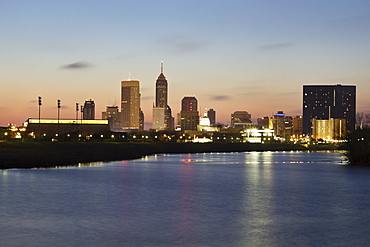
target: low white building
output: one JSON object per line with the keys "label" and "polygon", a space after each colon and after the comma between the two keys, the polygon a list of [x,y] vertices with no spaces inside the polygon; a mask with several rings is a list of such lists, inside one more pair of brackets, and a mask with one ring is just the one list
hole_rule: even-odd
{"label": "low white building", "polygon": [[274,137],[274,130],[270,129],[245,129],[242,134],[243,140],[243,141],[247,142],[256,143],[263,143],[267,141],[271,141]]}

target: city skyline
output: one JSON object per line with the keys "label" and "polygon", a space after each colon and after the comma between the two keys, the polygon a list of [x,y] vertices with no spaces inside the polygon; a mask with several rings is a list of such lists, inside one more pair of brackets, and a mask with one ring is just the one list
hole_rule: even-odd
{"label": "city skyline", "polygon": [[[0,126],[5,126],[9,123],[20,125],[29,117],[37,118],[38,112],[37,97],[42,96],[43,102],[41,114],[43,118],[55,118],[57,114],[57,99],[61,100],[61,118],[75,118],[75,103],[82,105],[86,99],[94,99],[97,117],[110,105],[120,105],[120,82],[126,80],[129,73],[141,83],[141,104],[147,124],[151,122],[152,106],[155,99],[155,82],[158,76],[160,60],[165,62],[169,96],[168,101],[174,116],[180,111],[182,97],[193,94],[198,100],[200,115],[212,107],[217,113],[216,121],[229,124],[232,111],[248,111],[253,119],[271,115],[280,110],[289,115],[302,115],[302,85],[357,85],[357,112],[370,112],[370,101],[366,93],[370,91],[369,75],[370,51],[368,44],[370,40],[370,16],[367,12],[370,6],[369,1],[313,1],[302,3],[293,3],[289,1],[274,1],[254,2],[232,1],[214,3],[210,1],[178,3],[164,1],[156,3],[148,1],[130,2],[125,3],[113,1],[86,1],[55,3],[40,1],[12,1],[3,3],[0,18],[2,37],[0,41],[0,79],[4,94],[0,100]],[[159,10],[163,10],[163,15],[158,15]]]}

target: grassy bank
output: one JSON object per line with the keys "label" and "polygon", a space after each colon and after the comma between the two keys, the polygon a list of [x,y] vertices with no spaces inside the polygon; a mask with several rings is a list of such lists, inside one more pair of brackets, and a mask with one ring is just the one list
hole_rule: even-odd
{"label": "grassy bank", "polygon": [[301,150],[306,150],[306,148],[299,145],[289,144],[259,144],[237,143],[208,143],[204,144],[184,143],[106,143],[102,142],[96,143],[83,142],[77,143],[55,143],[33,142],[4,142],[0,144],[0,169],[25,168],[50,167],[76,165],[79,163],[83,163],[101,161],[110,161],[134,159],[149,155],[163,153],[190,153],[213,152],[230,152],[253,151],[278,151]]}
{"label": "grassy bank", "polygon": [[362,130],[357,130],[352,132],[348,137],[348,141],[346,144],[346,150],[347,150],[346,154],[345,154],[350,165],[357,165],[370,166],[370,129],[360,129]]}

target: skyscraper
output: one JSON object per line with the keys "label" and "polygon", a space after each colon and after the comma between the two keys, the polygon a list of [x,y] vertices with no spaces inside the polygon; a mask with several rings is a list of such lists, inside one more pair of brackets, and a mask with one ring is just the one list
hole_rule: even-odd
{"label": "skyscraper", "polygon": [[355,126],[356,108],[356,86],[346,86],[339,84],[335,85],[303,85],[303,134],[308,135],[312,135],[312,120],[315,119],[319,120],[340,119],[346,119],[346,126],[347,130],[354,130]]}
{"label": "skyscraper", "polygon": [[210,121],[211,126],[212,125],[216,123],[216,111],[215,113],[214,109],[210,109],[207,111],[207,115]]}
{"label": "skyscraper", "polygon": [[181,130],[197,130],[197,127],[199,123],[199,113],[197,107],[197,100],[195,97],[191,96],[187,96],[182,99],[181,105],[182,105],[180,114],[181,120],[180,118]]}
{"label": "skyscraper", "polygon": [[121,128],[124,129],[138,130],[140,127],[140,82],[137,80],[130,80],[121,82]]}
{"label": "skyscraper", "polygon": [[86,120],[94,120],[95,118],[95,105],[94,100],[90,99],[86,99],[84,104],[83,111],[83,119]]}
{"label": "skyscraper", "polygon": [[185,96],[182,100],[181,111],[198,111],[197,106],[197,99],[193,96]]}
{"label": "skyscraper", "polygon": [[163,62],[161,62],[161,71],[156,81],[156,99],[155,107],[165,108],[167,107],[168,95],[168,84],[166,78],[163,73]]}
{"label": "skyscraper", "polygon": [[153,106],[153,112],[152,129],[159,130],[166,130],[173,129],[174,127],[173,119],[172,114],[171,108],[168,105],[168,85],[166,77],[164,76],[163,69],[163,62],[161,62],[161,69],[160,74],[157,79],[156,82],[155,104]]}

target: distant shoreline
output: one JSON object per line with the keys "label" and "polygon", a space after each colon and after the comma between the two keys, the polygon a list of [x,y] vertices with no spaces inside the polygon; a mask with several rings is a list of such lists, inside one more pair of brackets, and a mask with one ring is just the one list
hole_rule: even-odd
{"label": "distant shoreline", "polygon": [[[202,144],[186,143],[136,143],[114,142],[76,142],[70,143],[66,142],[62,143],[38,142],[4,142],[0,144],[0,169],[11,169],[50,168],[59,166],[74,166],[80,163],[101,162],[138,159],[148,155],[167,153],[198,153],[221,152],[267,151],[306,151],[310,149],[297,144],[286,144],[282,143],[274,144],[229,143],[206,143]],[[321,147],[316,147],[316,150],[328,150],[326,145]]]}

